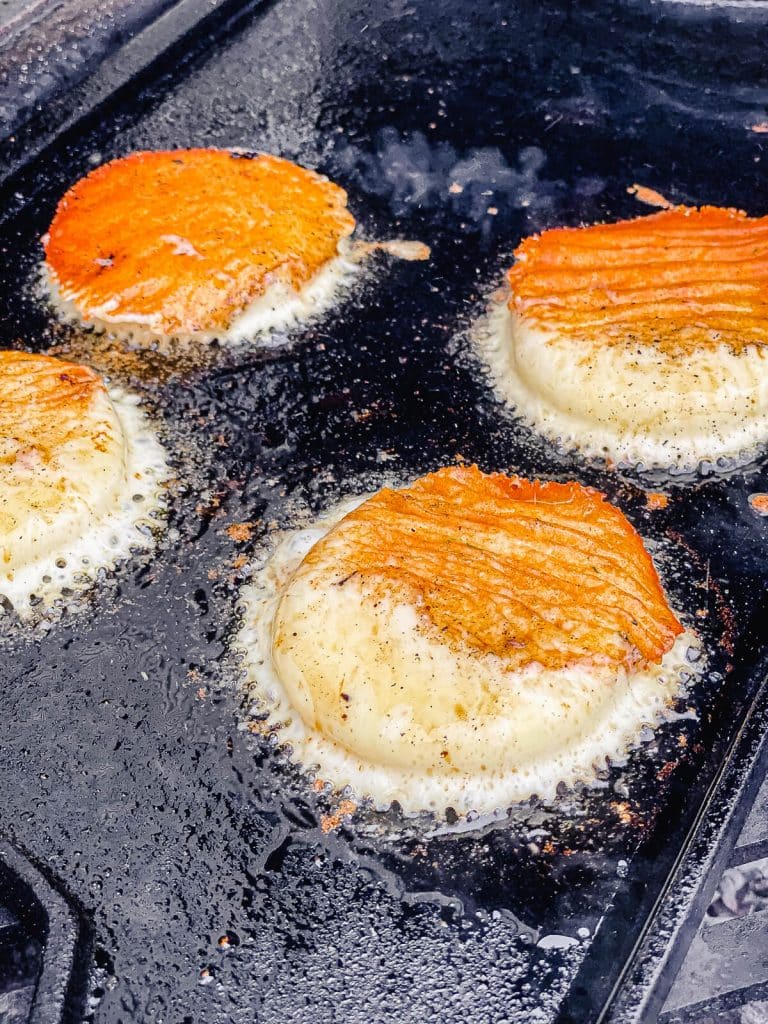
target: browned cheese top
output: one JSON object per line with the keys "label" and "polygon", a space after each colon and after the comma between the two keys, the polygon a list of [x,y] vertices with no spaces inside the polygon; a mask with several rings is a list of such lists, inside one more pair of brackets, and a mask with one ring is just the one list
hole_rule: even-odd
{"label": "browned cheese top", "polygon": [[329,261],[337,256],[339,243],[354,231],[355,221],[347,209],[345,191],[315,172],[274,156],[213,149],[137,152],[101,166],[76,183],[61,199],[45,242],[46,258],[64,298],[73,300],[84,317],[148,321],[153,328],[167,334],[224,329],[278,278],[298,291]]}
{"label": "browned cheese top", "polygon": [[632,666],[659,662],[683,629],[668,604],[651,559],[630,522],[598,492],[575,483],[554,483],[483,473],[476,467],[452,467],[427,475],[402,490],[383,489],[346,516],[305,556],[305,567],[331,560],[339,585],[355,575],[373,599],[386,596],[413,602],[442,639],[464,643],[480,653],[497,655],[513,670],[534,663],[555,669],[578,663]]}
{"label": "browned cheese top", "polygon": [[768,342],[768,217],[750,218],[742,211],[709,206],[694,208],[680,206],[635,219],[578,228],[556,228],[525,239],[515,252],[516,261],[508,273],[512,293],[510,308],[533,325],[564,336],[600,344],[631,342],[660,347],[672,353],[690,353],[724,343],[735,352]]}

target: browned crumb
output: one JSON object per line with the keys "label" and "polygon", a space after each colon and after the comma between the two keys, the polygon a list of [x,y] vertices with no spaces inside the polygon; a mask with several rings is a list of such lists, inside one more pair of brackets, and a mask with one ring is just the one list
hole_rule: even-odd
{"label": "browned crumb", "polygon": [[638,815],[627,802],[612,802],[610,805],[621,822],[628,825],[636,825],[641,824],[641,820]]}
{"label": "browned crumb", "polygon": [[542,845],[542,852],[546,854],[551,855],[555,853],[556,849],[554,843],[549,839]]}
{"label": "browned crumb", "polygon": [[213,581],[217,580],[219,577],[219,573],[217,569],[213,568],[208,570],[207,575],[208,580]]}
{"label": "browned crumb", "polygon": [[247,729],[251,734],[262,735],[266,734],[271,730],[267,722],[258,720],[252,720],[247,723]]}
{"label": "browned crumb", "polygon": [[197,690],[197,697],[201,700],[205,700],[207,696],[207,692],[206,688],[201,686]]}
{"label": "browned crumb", "polygon": [[214,511],[220,507],[221,501],[221,497],[215,493],[211,498],[208,504],[198,503],[195,509],[196,514],[201,517],[212,515]]}
{"label": "browned crumb", "polygon": [[753,510],[758,514],[762,516],[768,515],[768,494],[756,492],[756,493],[750,494],[748,500]]}
{"label": "browned crumb", "polygon": [[688,745],[688,739],[685,734],[681,733],[678,737],[678,746],[685,749]]}
{"label": "browned crumb", "polygon": [[242,569],[248,562],[247,556],[243,554],[239,554],[232,562],[232,567],[236,570]]}
{"label": "browned crumb", "polygon": [[235,542],[246,542],[251,540],[254,527],[253,523],[232,523],[226,530],[227,535]]}
{"label": "browned crumb", "polygon": [[344,818],[350,816],[356,811],[357,807],[356,803],[347,799],[341,801],[337,809],[334,813],[322,816],[320,822],[321,830],[326,834],[340,826]]}
{"label": "browned crumb", "polygon": [[750,126],[750,130],[755,133],[762,134],[768,133],[768,121],[763,121],[757,123]]}
{"label": "browned crumb", "polygon": [[639,201],[647,205],[663,209],[670,209],[675,205],[665,198],[662,194],[655,190],[645,186],[637,184],[633,184],[627,188],[627,192],[635,197]]}
{"label": "browned crumb", "polygon": [[319,778],[314,780],[312,787],[313,791],[317,793],[322,791],[325,787],[325,781]]}
{"label": "browned crumb", "polygon": [[678,763],[677,761],[671,761],[669,762],[665,762],[656,774],[657,780],[663,781],[667,779],[674,771]]}
{"label": "browned crumb", "polygon": [[667,495],[660,492],[648,492],[646,495],[646,508],[650,510],[665,509],[669,503],[669,498]]}

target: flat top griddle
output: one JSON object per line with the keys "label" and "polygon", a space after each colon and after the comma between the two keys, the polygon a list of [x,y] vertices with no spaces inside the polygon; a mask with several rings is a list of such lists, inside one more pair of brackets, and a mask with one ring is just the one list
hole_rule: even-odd
{"label": "flat top griddle", "polygon": [[[521,236],[548,226],[640,214],[626,187],[638,181],[682,202],[711,202],[765,212],[762,69],[756,34],[732,19],[689,22],[631,4],[599,5],[389,5],[375,12],[349,2],[230,4],[16,173],[6,184],[0,233],[1,344],[78,356],[140,392],[157,418],[177,469],[168,534],[156,554],[105,579],[83,613],[11,635],[0,652],[5,712],[0,721],[4,834],[52,879],[88,922],[89,947],[69,992],[69,1020],[206,1022],[275,1021],[590,1021],[598,1018],[720,774],[722,814],[736,804],[745,779],[731,751],[745,721],[760,722],[768,527],[747,502],[768,480],[761,461],[730,475],[718,464],[677,481],[606,469],[555,450],[521,425],[496,400],[466,337]],[[674,600],[701,632],[710,653],[706,674],[677,707],[678,717],[592,786],[514,811],[507,822],[461,832],[369,814],[326,834],[320,824],[329,807],[263,737],[251,734],[236,662],[228,653],[245,561],[276,529],[294,524],[344,496],[450,464],[458,456],[491,469],[581,481],[604,489],[655,547]],[[126,350],[55,322],[35,294],[38,241],[63,190],[96,163],[134,149],[207,144],[273,151],[319,168],[346,186],[363,236],[420,238],[434,249],[429,264],[406,264],[380,257],[332,313],[264,348],[213,349],[203,358]],[[664,955],[656,942],[637,981],[645,994]],[[646,510],[645,489],[663,487],[671,496],[667,510]],[[226,531],[232,523],[252,523],[252,540],[237,542]]]}

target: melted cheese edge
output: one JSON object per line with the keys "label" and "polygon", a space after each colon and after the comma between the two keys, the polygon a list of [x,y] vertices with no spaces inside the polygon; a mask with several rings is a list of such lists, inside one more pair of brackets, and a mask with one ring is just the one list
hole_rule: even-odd
{"label": "melted cheese edge", "polygon": [[475,340],[489,367],[496,391],[540,434],[589,455],[651,467],[696,468],[703,460],[734,459],[747,462],[757,446],[768,440],[768,350],[753,345],[736,354],[723,344],[700,350],[695,359],[688,356],[675,357],[663,351],[632,343],[602,345],[541,330],[499,302],[476,331]]}
{"label": "melted cheese edge", "polygon": [[159,318],[121,313],[119,317],[112,317],[107,303],[89,317],[83,317],[74,294],[61,287],[52,268],[43,263],[43,287],[58,317],[66,322],[77,323],[94,330],[138,343],[147,344],[170,336],[181,341],[220,342],[227,345],[255,341],[264,344],[271,333],[285,331],[327,312],[337,304],[341,292],[350,285],[360,268],[352,257],[350,242],[345,239],[339,246],[339,256],[327,263],[298,291],[287,282],[276,277],[264,293],[256,298],[234,318],[227,330],[203,331],[166,335],[158,326]]}

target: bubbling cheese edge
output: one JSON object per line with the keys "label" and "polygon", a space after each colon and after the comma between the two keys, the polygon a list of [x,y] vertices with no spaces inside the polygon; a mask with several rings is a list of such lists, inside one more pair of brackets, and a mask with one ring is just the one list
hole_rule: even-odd
{"label": "bubbling cheese edge", "polygon": [[200,331],[167,335],[159,327],[159,317],[122,313],[114,318],[106,306],[85,318],[77,305],[77,296],[60,285],[52,268],[45,262],[42,267],[42,289],[61,320],[85,326],[99,332],[145,344],[172,337],[177,340],[237,344],[258,340],[260,344],[266,344],[270,333],[284,331],[327,312],[338,302],[340,293],[349,286],[360,269],[359,265],[352,257],[349,239],[339,242],[337,257],[327,263],[298,291],[277,275],[267,289],[236,315],[226,330]]}
{"label": "bubbling cheese edge", "polygon": [[359,582],[334,585],[332,571],[299,568],[305,553],[360,501],[343,505],[316,527],[285,535],[243,594],[244,621],[235,644],[243,654],[249,692],[295,760],[338,787],[348,786],[382,810],[396,800],[407,814],[424,810],[492,813],[534,795],[552,799],[559,783],[588,782],[607,758],[621,759],[644,725],[657,724],[681,683],[681,672],[693,670],[685,655],[697,640],[690,630],[680,635],[659,666],[631,672],[579,666],[556,672],[536,665],[509,672],[494,655],[481,655],[461,644],[446,644],[419,628],[419,612],[407,602],[369,599]]}
{"label": "bubbling cheese edge", "polygon": [[560,336],[531,324],[499,302],[475,332],[475,340],[490,369],[496,391],[540,433],[587,454],[646,466],[694,468],[702,461],[723,458],[745,458],[768,439],[768,354],[759,346],[751,346],[736,354],[723,344],[700,349],[694,357],[678,356],[630,342],[605,344]]}
{"label": "bubbling cheese edge", "polygon": [[148,419],[139,408],[139,399],[120,388],[96,389],[75,430],[71,430],[44,464],[34,455],[34,437],[25,438],[29,450],[0,466],[0,595],[21,619],[29,618],[37,609],[50,607],[69,590],[81,591],[92,585],[98,569],[111,568],[136,551],[152,548],[158,524],[156,514],[163,509],[163,485],[170,473],[164,451]]}

